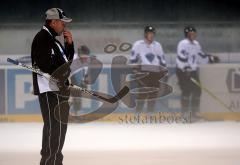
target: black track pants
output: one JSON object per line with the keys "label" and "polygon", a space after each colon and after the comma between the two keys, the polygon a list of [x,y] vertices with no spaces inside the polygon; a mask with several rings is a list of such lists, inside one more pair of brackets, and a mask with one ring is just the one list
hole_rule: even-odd
{"label": "black track pants", "polygon": [[[69,111],[69,106],[68,104],[64,104],[64,106],[57,106],[62,102],[66,101],[69,99],[66,97],[62,97],[59,95],[53,92],[47,92],[39,95],[39,101],[43,120],[44,124],[43,128],[42,143],[41,155],[42,157],[40,163],[40,165],[62,165],[63,158],[62,149],[64,144],[67,128],[66,119],[68,119]],[[64,123],[58,120],[65,117],[64,121]],[[63,112],[65,113],[60,113]]]}

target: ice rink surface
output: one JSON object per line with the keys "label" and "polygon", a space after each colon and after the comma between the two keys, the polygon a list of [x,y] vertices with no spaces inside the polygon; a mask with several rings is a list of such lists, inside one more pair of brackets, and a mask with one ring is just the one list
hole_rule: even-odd
{"label": "ice rink surface", "polygon": [[[161,165],[240,165],[240,122],[200,122],[188,124],[139,124],[135,125],[131,124],[107,123],[69,124],[65,145],[63,150],[64,156],[64,165]],[[42,123],[0,123],[0,165],[35,165],[39,164],[41,143]]]}

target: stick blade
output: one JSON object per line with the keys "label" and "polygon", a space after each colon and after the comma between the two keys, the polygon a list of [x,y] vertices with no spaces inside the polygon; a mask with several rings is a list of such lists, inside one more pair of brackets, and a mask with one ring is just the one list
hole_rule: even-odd
{"label": "stick blade", "polygon": [[109,99],[110,104],[111,103],[115,103],[116,102],[122,98],[128,93],[130,89],[126,86],[125,86],[117,93],[118,94],[113,97]]}

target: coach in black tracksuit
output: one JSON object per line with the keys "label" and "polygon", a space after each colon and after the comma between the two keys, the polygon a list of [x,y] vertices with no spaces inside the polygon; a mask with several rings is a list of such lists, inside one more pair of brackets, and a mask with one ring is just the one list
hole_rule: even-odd
{"label": "coach in black tracksuit", "polygon": [[[31,54],[33,67],[39,69],[43,72],[47,73],[50,75],[58,68],[65,63],[73,59],[74,51],[72,36],[70,32],[64,29],[67,22],[71,22],[71,19],[66,17],[65,13],[61,9],[57,8],[53,8],[46,11],[46,22],[42,29],[37,33],[33,41],[32,46]],[[33,73],[33,78],[34,94],[38,96],[43,120],[44,124],[43,128],[42,145],[41,153],[42,157],[39,165],[62,165],[63,156],[62,154],[62,150],[65,139],[65,136],[67,128],[67,124],[61,122],[55,119],[54,114],[54,108],[57,106],[57,108],[63,108],[59,110],[66,112],[63,114],[68,115],[69,111],[69,106],[63,106],[65,107],[58,106],[62,101],[67,101],[69,97],[62,97],[59,93],[59,88],[53,86],[49,87],[49,81],[45,78],[37,74]],[[63,34],[65,41],[65,46],[62,46],[60,42],[54,38],[60,35]]]}

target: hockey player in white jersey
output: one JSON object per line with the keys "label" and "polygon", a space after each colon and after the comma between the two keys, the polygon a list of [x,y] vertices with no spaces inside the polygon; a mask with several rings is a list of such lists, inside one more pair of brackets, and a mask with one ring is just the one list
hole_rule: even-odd
{"label": "hockey player in white jersey", "polygon": [[[144,32],[144,39],[136,41],[133,46],[132,49],[130,60],[130,63],[134,64],[149,65],[160,65],[166,67],[166,63],[164,53],[162,47],[160,43],[156,41],[154,41],[154,37],[156,32],[155,28],[151,26],[146,26]],[[156,101],[154,99],[152,100],[147,100],[147,109],[149,112],[153,112],[154,110]],[[140,112],[143,110],[144,105],[144,101],[137,101],[137,105],[136,109],[139,113]]]}
{"label": "hockey player in white jersey", "polygon": [[218,57],[210,55],[207,54],[203,52],[201,46],[197,40],[196,42],[196,36],[197,32],[194,26],[189,26],[185,27],[184,31],[185,39],[181,40],[178,44],[177,50],[176,67],[176,73],[181,91],[181,101],[182,113],[190,112],[191,110],[193,118],[194,117],[199,117],[198,113],[199,111],[200,98],[201,94],[201,89],[191,81],[191,77],[198,81],[199,81],[198,68],[199,64],[214,63],[219,62],[219,61]]}

